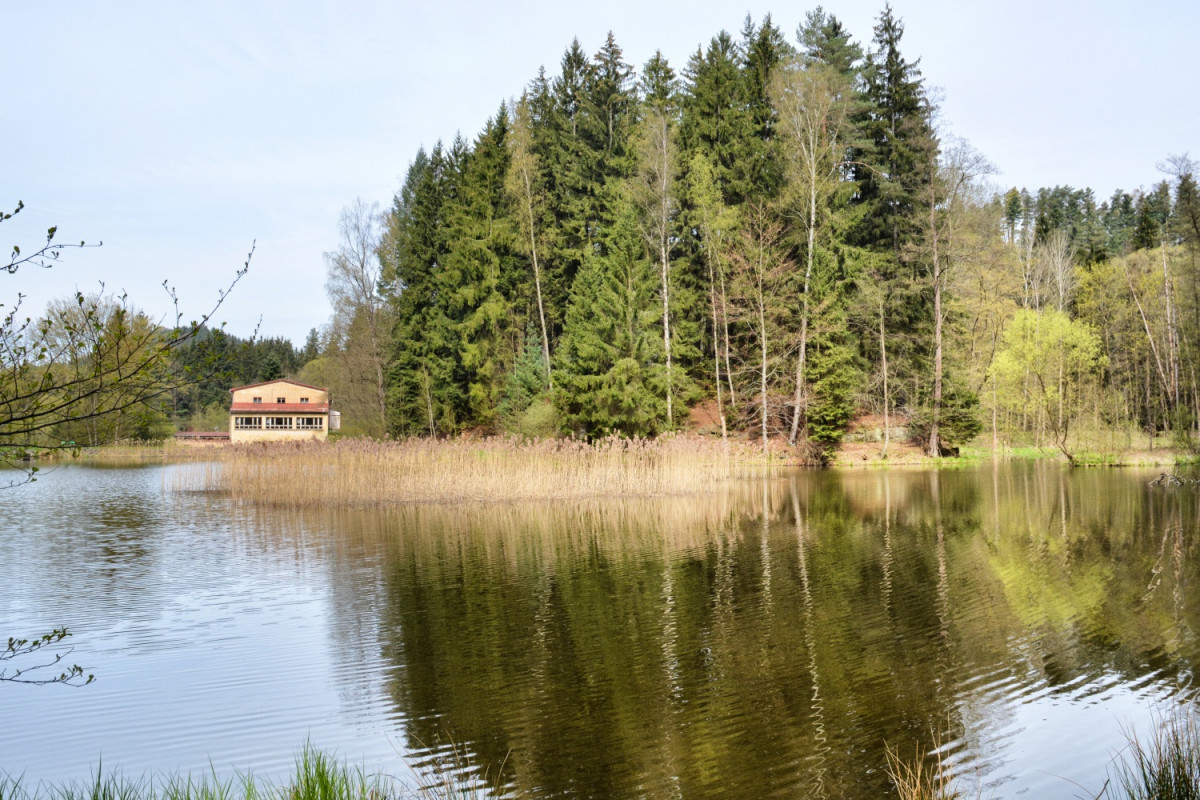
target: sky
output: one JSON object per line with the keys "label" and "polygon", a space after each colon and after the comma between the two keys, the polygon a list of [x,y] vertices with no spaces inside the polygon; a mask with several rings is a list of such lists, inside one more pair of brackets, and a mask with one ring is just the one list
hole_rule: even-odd
{"label": "sky", "polygon": [[[212,308],[254,246],[250,269],[213,316],[233,334],[288,337],[298,345],[329,319],[323,253],[337,249],[339,211],[359,198],[388,209],[418,148],[461,135],[472,141],[502,102],[518,96],[543,65],[552,77],[573,37],[594,54],[611,30],[629,62],[639,69],[658,49],[680,73],[690,55],[724,28],[737,37],[748,14],[758,23],[769,13],[791,42],[810,5],[718,2],[442,2],[207,0],[203,2],[1,2],[5,45],[0,50],[0,82],[5,121],[0,126],[0,208],[10,211],[22,200],[26,209],[0,225],[0,248],[34,249],[54,224],[60,241],[100,243],[102,247],[66,251],[51,271],[31,268],[0,277],[0,312],[7,313],[22,294],[21,316],[37,317],[51,300],[79,291],[126,293],[131,304],[170,324],[175,314],[162,282],[175,288],[184,319],[197,318]],[[1053,0],[895,0],[892,8],[906,26],[901,48],[941,99],[941,124],[988,156],[997,187],[1091,186],[1099,200],[1164,179],[1157,166],[1173,153],[1200,158],[1200,112],[1191,78],[1200,5],[1192,0],[1057,2]],[[827,0],[825,7],[866,47],[883,0]]]}

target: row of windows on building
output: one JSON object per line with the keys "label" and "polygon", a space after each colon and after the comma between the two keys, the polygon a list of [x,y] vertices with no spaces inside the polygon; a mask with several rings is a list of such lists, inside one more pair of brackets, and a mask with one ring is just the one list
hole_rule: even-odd
{"label": "row of windows on building", "polygon": [[236,430],[322,430],[324,423],[323,417],[255,416],[235,416],[234,424]]}
{"label": "row of windows on building", "polygon": [[[286,397],[276,397],[276,404],[283,404],[287,402]],[[260,404],[263,402],[263,398],[257,396],[252,398],[252,402]],[[309,403],[309,397],[299,397],[299,403]]]}

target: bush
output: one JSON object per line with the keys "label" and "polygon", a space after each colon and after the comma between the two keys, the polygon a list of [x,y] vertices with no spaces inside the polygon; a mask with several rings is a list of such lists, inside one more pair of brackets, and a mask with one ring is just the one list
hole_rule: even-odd
{"label": "bush", "polygon": [[552,438],[558,433],[560,422],[558,412],[549,396],[543,396],[533,401],[517,418],[512,432],[524,437],[533,439]]}

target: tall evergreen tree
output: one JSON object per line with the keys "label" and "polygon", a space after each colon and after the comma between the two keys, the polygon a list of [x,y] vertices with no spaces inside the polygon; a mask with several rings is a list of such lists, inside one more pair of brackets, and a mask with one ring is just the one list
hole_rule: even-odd
{"label": "tall evergreen tree", "polygon": [[919,68],[919,59],[909,63],[899,50],[904,30],[902,22],[894,16],[890,5],[886,5],[874,30],[874,49],[868,54],[864,77],[864,95],[871,108],[864,127],[864,165],[856,172],[861,181],[860,202],[866,206],[859,237],[859,244],[891,249],[897,261],[902,259],[904,247],[919,237],[919,207],[931,177],[928,167],[931,151],[936,145],[930,119],[931,110]]}
{"label": "tall evergreen tree", "polygon": [[931,125],[931,111],[917,62],[908,62],[899,50],[904,28],[887,4],[874,29],[873,46],[863,71],[863,99],[869,106],[861,125],[857,168],[859,213],[853,243],[876,255],[864,261],[872,266],[871,278],[888,296],[887,314],[879,314],[881,342],[886,342],[887,367],[881,358],[876,363],[880,385],[896,408],[917,408],[926,386],[933,313],[921,262],[914,257],[924,221],[923,206],[936,166],[936,142]]}
{"label": "tall evergreen tree", "polygon": [[747,189],[738,178],[754,133],[753,118],[748,109],[745,82],[742,78],[739,53],[730,35],[723,31],[710,41],[707,50],[698,50],[689,60],[684,72],[685,90],[680,135],[685,161],[690,163],[693,154],[701,153],[713,167],[715,180],[726,205],[737,205],[744,201]]}
{"label": "tall evergreen tree", "polygon": [[826,13],[820,5],[806,14],[805,22],[800,25],[797,31],[797,38],[802,59],[808,63],[823,63],[848,79],[854,79],[857,75],[863,55],[861,46],[852,41],[850,34],[834,15]]}
{"label": "tall evergreen tree", "polygon": [[628,144],[637,102],[632,66],[623,60],[623,53],[610,30],[601,49],[594,55],[585,94],[584,119],[587,123],[587,133],[592,140],[592,147],[598,153],[596,179],[602,182],[607,178],[623,175],[628,171]]}
{"label": "tall evergreen tree", "polygon": [[464,405],[457,374],[457,338],[454,326],[443,304],[448,289],[443,271],[447,247],[442,221],[445,204],[455,196],[460,177],[460,147],[445,152],[439,142],[427,158],[418,152],[387,221],[384,252],[389,300],[393,307],[396,324],[393,342],[394,352],[389,374],[389,405],[392,429],[398,433],[434,435],[456,431]]}
{"label": "tall evergreen tree", "polygon": [[448,244],[444,264],[447,314],[455,321],[458,333],[458,355],[461,385],[468,407],[464,423],[491,427],[503,389],[505,374],[514,360],[522,323],[513,300],[526,289],[526,272],[515,249],[515,235],[504,184],[509,166],[507,109],[503,104],[494,118],[488,121],[470,153],[463,159],[461,181],[454,197],[447,204],[443,219]]}
{"label": "tall evergreen tree", "polygon": [[591,437],[617,433],[629,436],[650,436],[666,426],[665,373],[657,274],[638,227],[638,211],[630,199],[618,194],[609,202],[616,216],[605,230],[603,253],[589,256],[574,284],[565,330],[555,357],[556,401],[569,430]]}
{"label": "tall evergreen tree", "polygon": [[747,197],[774,197],[782,182],[782,167],[775,141],[778,117],[769,95],[772,76],[783,64],[794,56],[794,50],[787,42],[780,29],[772,23],[772,15],[768,14],[757,28],[748,14],[745,20],[741,49],[745,101],[752,134],[745,142],[746,152],[736,165],[734,179],[740,193]]}

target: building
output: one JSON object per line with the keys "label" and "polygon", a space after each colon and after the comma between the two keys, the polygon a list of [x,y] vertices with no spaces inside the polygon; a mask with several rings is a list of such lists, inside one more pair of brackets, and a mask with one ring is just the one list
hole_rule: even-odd
{"label": "building", "polygon": [[230,389],[232,396],[230,412],[230,441],[235,444],[240,443],[270,441],[326,440],[329,429],[337,429],[338,412],[331,412],[328,390],[289,380],[280,379]]}

